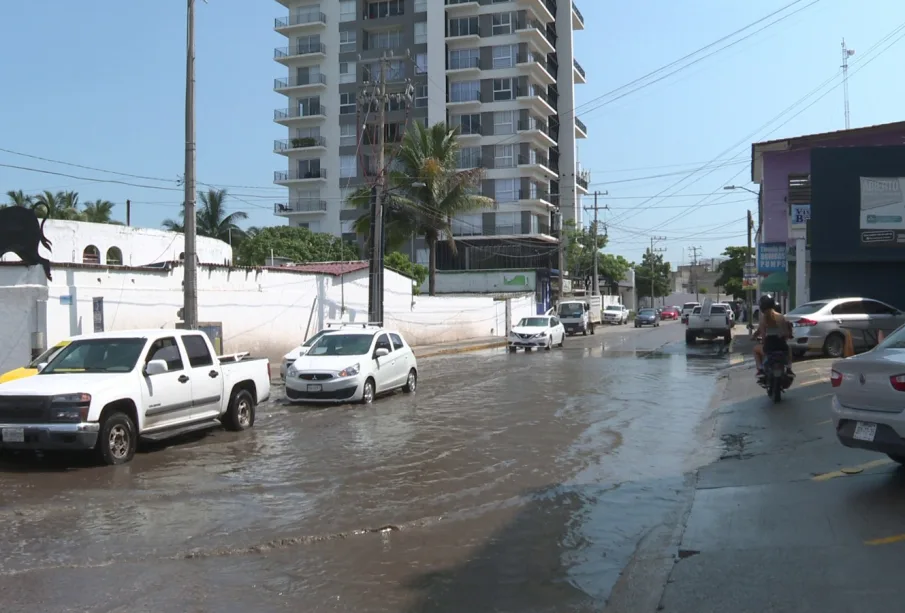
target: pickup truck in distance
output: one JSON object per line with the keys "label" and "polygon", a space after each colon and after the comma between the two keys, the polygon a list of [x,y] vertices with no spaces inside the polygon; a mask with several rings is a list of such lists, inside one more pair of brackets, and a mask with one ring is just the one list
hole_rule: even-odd
{"label": "pickup truck in distance", "polygon": [[703,305],[695,307],[689,316],[686,331],[686,344],[693,344],[700,338],[712,340],[721,336],[727,344],[731,342],[733,322],[728,313],[728,309],[725,305],[713,304],[707,299]]}
{"label": "pickup truck in distance", "polygon": [[270,398],[270,363],[263,359],[248,359],[245,354],[217,357],[207,336],[199,331],[158,329],[146,331],[123,331],[77,336],[47,364],[39,364],[38,375],[0,385],[0,449],[65,450],[94,450],[103,464],[125,464],[133,458],[139,439],[156,440],[222,425],[229,430],[239,431],[254,426],[256,405]]}

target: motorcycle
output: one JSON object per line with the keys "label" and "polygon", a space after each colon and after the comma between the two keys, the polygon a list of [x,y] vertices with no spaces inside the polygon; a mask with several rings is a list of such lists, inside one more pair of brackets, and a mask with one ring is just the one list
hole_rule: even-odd
{"label": "motorcycle", "polygon": [[794,375],[788,370],[790,366],[788,352],[772,352],[766,355],[763,364],[763,370],[764,374],[758,383],[767,391],[768,396],[772,398],[775,404],[781,401],[782,393],[789,388],[794,380]]}

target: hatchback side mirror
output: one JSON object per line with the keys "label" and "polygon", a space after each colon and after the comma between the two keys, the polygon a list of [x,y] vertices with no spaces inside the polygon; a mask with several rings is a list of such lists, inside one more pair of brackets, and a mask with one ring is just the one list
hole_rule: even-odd
{"label": "hatchback side mirror", "polygon": [[375,358],[378,358],[386,356],[390,353],[388,349],[384,348],[379,348],[375,350]]}

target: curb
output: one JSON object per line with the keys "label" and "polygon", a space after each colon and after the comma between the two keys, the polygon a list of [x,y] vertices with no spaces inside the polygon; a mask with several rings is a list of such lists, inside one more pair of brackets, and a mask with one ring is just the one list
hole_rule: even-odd
{"label": "curb", "polygon": [[416,359],[423,359],[447,355],[451,355],[471,352],[493,348],[504,347],[508,344],[508,340],[504,340],[482,343],[483,344],[470,345],[445,349],[441,349],[421,355],[416,355]]}

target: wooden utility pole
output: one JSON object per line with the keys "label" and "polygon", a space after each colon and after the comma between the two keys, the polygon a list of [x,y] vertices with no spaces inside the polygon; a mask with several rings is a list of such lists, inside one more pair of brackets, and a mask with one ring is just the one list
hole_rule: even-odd
{"label": "wooden utility pole", "polygon": [[699,289],[697,279],[697,273],[698,257],[701,247],[689,247],[688,250],[692,252],[692,268],[691,272],[692,284],[693,284],[697,302],[700,302]]}
{"label": "wooden utility pole", "polygon": [[[594,220],[592,225],[593,247],[592,282],[592,295],[596,296],[600,296],[599,283],[598,260],[599,253],[598,234],[598,212],[601,210],[609,210],[608,205],[598,206],[598,198],[601,192],[594,191],[594,207],[585,207],[585,211],[593,210],[594,214]],[[608,195],[608,191],[601,194]]]}
{"label": "wooden utility pole", "polygon": [[668,240],[663,236],[652,236],[650,240],[651,280],[651,308],[654,308],[655,294],[655,254],[660,253],[666,253],[666,248],[655,248],[655,245],[662,241]]}

